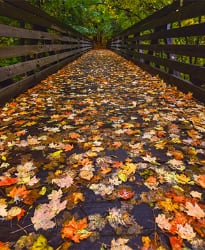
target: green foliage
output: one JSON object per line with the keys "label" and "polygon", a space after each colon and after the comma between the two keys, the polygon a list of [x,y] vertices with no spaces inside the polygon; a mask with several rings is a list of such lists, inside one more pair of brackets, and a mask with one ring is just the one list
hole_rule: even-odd
{"label": "green foliage", "polygon": [[117,33],[129,27],[159,9],[172,2],[172,0],[149,0],[145,1],[137,0],[71,0],[28,0],[33,4],[41,8],[48,13],[64,22],[66,24],[71,26],[80,32],[94,40],[98,42],[104,42],[112,36]]}

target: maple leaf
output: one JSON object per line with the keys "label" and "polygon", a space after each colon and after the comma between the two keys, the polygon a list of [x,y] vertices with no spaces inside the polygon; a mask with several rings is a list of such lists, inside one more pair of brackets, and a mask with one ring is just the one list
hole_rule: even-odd
{"label": "maple leaf", "polygon": [[182,171],[186,168],[185,167],[183,161],[174,159],[171,160],[170,161],[169,159],[168,164],[170,164],[171,168],[176,169]]}
{"label": "maple leaf", "polygon": [[80,134],[73,132],[74,133],[70,133],[69,136],[71,139],[76,139],[80,138]]}
{"label": "maple leaf", "polygon": [[201,200],[202,198],[202,193],[200,193],[196,191],[191,191],[190,193],[192,197],[197,198]]}
{"label": "maple leaf", "polygon": [[57,190],[59,191],[55,190],[51,190],[53,191],[48,195],[48,199],[51,200],[55,201],[60,199],[61,198],[63,193],[61,189]]}
{"label": "maple leaf", "polygon": [[50,154],[49,157],[54,158],[60,158],[60,156],[63,151],[64,150],[59,150],[57,151],[56,151]]}
{"label": "maple leaf", "polygon": [[121,142],[117,141],[112,144],[115,148],[120,148],[122,144]]}
{"label": "maple leaf", "polygon": [[14,198],[14,202],[25,199],[31,191],[27,190],[25,186],[20,187],[18,188],[15,186],[10,192],[8,195],[9,196],[13,198]]}
{"label": "maple leaf", "polygon": [[143,245],[141,249],[142,250],[149,250],[151,245],[151,239],[147,236],[142,236],[142,241]]}
{"label": "maple leaf", "polygon": [[155,219],[155,220],[157,224],[161,229],[165,229],[169,231],[171,227],[171,224],[169,219],[167,218],[166,218],[165,214],[158,214],[158,215]]}
{"label": "maple leaf", "polygon": [[79,203],[79,202],[83,202],[85,199],[83,193],[79,192],[75,192],[71,195],[73,195],[73,202],[75,205]]}
{"label": "maple leaf", "polygon": [[193,217],[196,217],[198,219],[204,218],[205,216],[205,211],[204,213],[203,209],[201,209],[199,205],[196,202],[193,206],[193,204],[189,202],[186,202],[185,207],[186,208],[185,212],[189,215]]}
{"label": "maple leaf", "polygon": [[13,206],[15,207],[10,208],[8,211],[7,215],[8,219],[12,219],[14,217],[18,217],[18,220],[20,220],[20,218],[24,215],[25,211],[25,210],[17,206]]}
{"label": "maple leaf", "polygon": [[47,240],[44,236],[40,234],[37,238],[33,244],[29,249],[30,250],[38,250],[36,249],[41,250],[53,250],[53,247],[48,246]]}
{"label": "maple leaf", "polygon": [[132,188],[128,188],[124,187],[126,188],[121,188],[117,191],[117,195],[118,197],[123,199],[126,200],[132,198],[134,196],[134,192],[130,189]]}
{"label": "maple leaf", "polygon": [[53,179],[52,182],[53,183],[57,184],[58,186],[62,188],[66,187],[66,188],[70,187],[73,183],[73,179],[68,173],[67,175],[63,176],[60,178]]}
{"label": "maple leaf", "polygon": [[7,216],[7,204],[5,199],[0,199],[0,216],[3,217]]}
{"label": "maple leaf", "polygon": [[129,239],[119,238],[116,240],[114,238],[111,242],[111,246],[110,250],[132,250],[132,248],[130,248],[130,247],[126,245],[128,243]]}
{"label": "maple leaf", "polygon": [[106,223],[107,222],[105,218],[104,218],[99,214],[92,214],[88,216],[89,222],[88,229],[90,230],[94,230],[99,229],[100,231],[105,227]]}
{"label": "maple leaf", "polygon": [[74,146],[70,144],[67,144],[63,146],[63,148],[67,153],[67,151],[71,151],[74,147]]}
{"label": "maple leaf", "polygon": [[177,203],[173,203],[171,199],[167,198],[165,200],[161,201],[158,202],[158,205],[161,209],[161,207],[165,209],[167,211],[176,211],[174,210],[178,209],[179,205]]}
{"label": "maple leaf", "polygon": [[94,174],[93,175],[93,170],[91,169],[83,168],[80,170],[79,177],[81,178],[89,181],[90,180],[93,178]]}
{"label": "maple leaf", "polygon": [[177,232],[182,239],[187,239],[185,240],[191,241],[196,237],[196,233],[193,230],[193,229],[190,224],[186,223],[185,225],[180,225],[182,224],[177,225]]}
{"label": "maple leaf", "polygon": [[60,189],[59,191],[53,190],[51,194],[49,195],[49,199],[51,199],[49,203],[45,203],[40,205],[35,209],[33,217],[32,216],[31,220],[34,225],[34,228],[37,230],[41,228],[46,230],[55,226],[55,224],[52,220],[56,215],[66,208],[67,201],[65,199],[62,203],[60,200],[61,194],[62,196],[62,192]]}
{"label": "maple leaf", "polygon": [[196,177],[196,181],[197,185],[202,186],[200,187],[205,188],[205,175],[200,175]]}
{"label": "maple leaf", "polygon": [[184,184],[189,183],[190,185],[189,181],[190,183],[190,177],[188,177],[184,174],[179,174],[181,175],[177,174],[176,173],[177,180],[178,182]]}
{"label": "maple leaf", "polygon": [[79,220],[75,220],[74,216],[71,221],[67,222],[63,225],[63,227],[61,231],[62,235],[62,238],[68,238],[72,240],[76,243],[78,243],[82,240],[87,238],[91,236],[92,232],[89,232],[86,228],[88,227],[87,222],[87,218],[84,218]]}
{"label": "maple leaf", "polygon": [[120,161],[116,161],[114,162],[113,163],[112,168],[118,168],[122,167],[123,163]]}
{"label": "maple leaf", "polygon": [[144,161],[146,161],[152,163],[156,162],[156,157],[151,157],[150,155],[146,155],[148,156],[142,157]]}
{"label": "maple leaf", "polygon": [[17,178],[13,178],[5,176],[0,176],[0,186],[8,186],[14,184],[18,182],[18,179]]}
{"label": "maple leaf", "polygon": [[174,236],[170,236],[169,239],[172,249],[173,250],[182,250],[183,245],[183,241],[181,237]]}
{"label": "maple leaf", "polygon": [[157,178],[153,176],[149,176],[144,183],[144,186],[145,184],[148,188],[152,189],[156,189],[159,183],[157,180]]}
{"label": "maple leaf", "polygon": [[0,249],[3,250],[11,250],[11,249],[8,244],[7,242],[1,242],[0,240]]}

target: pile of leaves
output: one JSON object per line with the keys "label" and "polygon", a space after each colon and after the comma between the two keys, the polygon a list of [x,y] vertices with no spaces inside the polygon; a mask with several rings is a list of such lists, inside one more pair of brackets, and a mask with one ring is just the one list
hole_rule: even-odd
{"label": "pile of leaves", "polygon": [[172,86],[167,85],[157,77],[153,77],[136,66],[108,50],[93,50],[47,78],[39,84],[1,107],[0,116],[1,124],[0,133],[0,249],[14,249],[45,249],[49,250],[80,249],[122,250],[137,249],[145,250],[154,249],[162,250],[171,249],[177,250],[184,249],[205,249],[205,121],[204,106],[193,99],[191,94],[182,93]]}

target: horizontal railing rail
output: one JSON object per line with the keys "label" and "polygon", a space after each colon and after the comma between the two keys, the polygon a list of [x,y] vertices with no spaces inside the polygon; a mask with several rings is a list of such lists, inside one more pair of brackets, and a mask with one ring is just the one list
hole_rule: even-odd
{"label": "horizontal railing rail", "polygon": [[157,74],[169,83],[174,84],[181,90],[185,92],[192,92],[194,97],[205,103],[205,1],[199,0],[187,0],[181,1],[177,0],[172,4],[167,6],[121,33],[108,42],[108,48],[114,51],[132,61],[152,74]]}
{"label": "horizontal railing rail", "polygon": [[43,79],[47,76],[55,72],[62,67],[92,48],[92,42],[80,33],[57,20],[38,8],[23,0],[14,1],[12,0],[0,0],[0,104],[2,104],[21,93],[25,90],[33,86]]}

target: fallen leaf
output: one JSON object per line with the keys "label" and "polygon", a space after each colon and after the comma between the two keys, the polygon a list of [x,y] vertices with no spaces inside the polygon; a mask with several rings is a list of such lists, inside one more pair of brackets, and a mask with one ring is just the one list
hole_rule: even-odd
{"label": "fallen leaf", "polygon": [[197,184],[203,188],[205,188],[205,175],[199,175],[198,177],[197,175],[196,182]]}
{"label": "fallen leaf", "polygon": [[11,250],[11,249],[8,244],[7,242],[1,242],[0,240],[0,249],[3,250]]}
{"label": "fallen leaf", "polygon": [[120,198],[124,199],[125,200],[132,198],[134,195],[134,193],[131,188],[122,187],[121,189],[120,187],[117,191],[117,197]]}
{"label": "fallen leaf", "polygon": [[8,186],[14,184],[18,182],[18,179],[17,178],[13,178],[5,176],[0,176],[0,186]]}
{"label": "fallen leaf", "polygon": [[198,219],[204,218],[205,217],[205,213],[203,209],[199,207],[199,206],[196,202],[193,206],[193,204],[189,202],[186,202],[185,206],[186,210],[185,211],[189,216],[196,217]]}
{"label": "fallen leaf", "polygon": [[169,236],[169,240],[172,248],[172,250],[182,250],[184,243],[183,245],[183,241],[181,237],[173,236]]}
{"label": "fallen leaf", "polygon": [[87,238],[91,236],[92,232],[89,232],[87,229],[88,225],[87,222],[87,218],[84,218],[79,220],[75,220],[74,216],[71,221],[65,223],[63,226],[62,231],[61,229],[62,238],[68,238],[72,240],[76,243],[78,243],[82,240]]}

